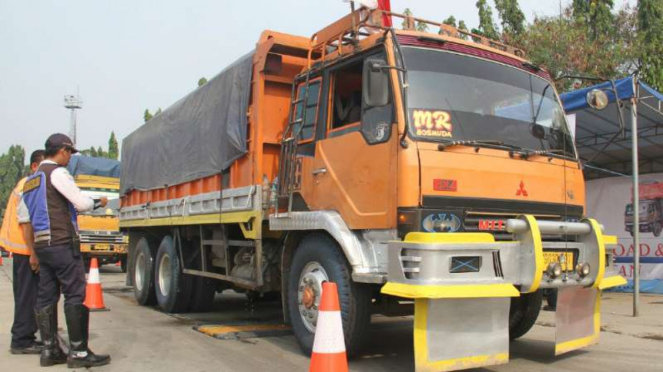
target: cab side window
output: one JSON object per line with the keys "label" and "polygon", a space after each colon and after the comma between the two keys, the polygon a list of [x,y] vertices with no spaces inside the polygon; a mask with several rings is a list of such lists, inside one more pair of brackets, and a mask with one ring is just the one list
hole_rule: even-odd
{"label": "cab side window", "polygon": [[332,76],[332,87],[331,116],[330,137],[334,137],[349,132],[358,131],[362,113],[362,74],[363,66],[362,61],[358,61],[334,72]]}
{"label": "cab side window", "polygon": [[[363,99],[364,79],[364,59],[359,59],[331,73],[332,98],[330,102],[331,106],[330,121],[328,137],[332,138],[353,132],[360,131],[369,144],[375,144],[387,141],[391,134],[391,128],[393,121],[393,106],[390,99],[386,105],[378,107],[369,107]],[[367,58],[384,60],[384,55],[373,55]],[[391,96],[391,90],[388,95]]]}
{"label": "cab side window", "polygon": [[294,132],[299,131],[301,125],[301,131],[299,137],[299,142],[307,142],[313,139],[315,132],[315,127],[317,122],[318,112],[318,106],[320,91],[320,80],[309,82],[308,93],[306,91],[306,84],[304,83],[298,86],[297,99],[303,99],[305,94],[307,96],[306,100],[296,104],[295,111],[295,120],[299,122],[294,125]]}

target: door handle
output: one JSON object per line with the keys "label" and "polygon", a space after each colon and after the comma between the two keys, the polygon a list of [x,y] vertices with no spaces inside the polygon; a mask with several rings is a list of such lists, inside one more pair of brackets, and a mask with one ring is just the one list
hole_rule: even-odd
{"label": "door handle", "polygon": [[327,173],[327,169],[325,168],[320,168],[313,170],[312,173],[315,176],[325,174]]}

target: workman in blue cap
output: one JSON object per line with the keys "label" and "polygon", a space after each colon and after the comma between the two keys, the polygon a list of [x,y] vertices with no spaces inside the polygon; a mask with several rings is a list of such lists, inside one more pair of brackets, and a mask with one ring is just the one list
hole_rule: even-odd
{"label": "workman in blue cap", "polygon": [[[35,309],[40,334],[44,345],[40,359],[41,366],[49,366],[66,363],[69,368],[86,368],[104,365],[110,363],[110,355],[95,355],[88,347],[89,331],[89,309],[84,305],[86,290],[85,268],[80,253],[80,243],[77,224],[77,212],[83,212],[107,205],[107,198],[94,200],[81,192],[66,168],[72,154],[78,152],[68,136],[58,133],[50,136],[45,145],[45,159],[34,174],[28,178],[24,185],[22,202],[19,212],[19,220],[31,222],[34,238],[34,249],[39,262],[40,273],[37,303]],[[61,292],[65,295],[64,308],[70,344],[69,354],[65,355],[59,344],[57,334],[57,304]]]}

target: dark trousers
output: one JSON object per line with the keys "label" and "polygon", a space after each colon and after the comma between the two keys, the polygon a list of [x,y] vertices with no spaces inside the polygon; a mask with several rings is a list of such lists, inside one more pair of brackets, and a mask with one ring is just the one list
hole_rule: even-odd
{"label": "dark trousers", "polygon": [[36,340],[35,334],[38,330],[34,310],[37,299],[39,276],[32,271],[29,262],[29,256],[17,254],[13,255],[13,281],[14,305],[14,320],[11,332],[12,336],[11,345],[12,348],[25,348],[31,346]]}
{"label": "dark trousers", "polygon": [[74,257],[71,245],[66,245],[52,246],[34,249],[37,255],[40,263],[39,284],[37,303],[36,308],[41,309],[51,304],[55,305],[58,301],[60,296],[60,291],[64,294],[65,300],[65,304],[81,304],[85,301],[86,287],[86,283],[84,266],[81,256]]}

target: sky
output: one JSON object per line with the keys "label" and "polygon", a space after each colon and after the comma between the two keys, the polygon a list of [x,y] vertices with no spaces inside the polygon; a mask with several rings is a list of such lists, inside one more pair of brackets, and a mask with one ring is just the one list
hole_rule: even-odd
{"label": "sky", "polygon": [[[64,106],[63,95],[79,93],[84,107],[78,111],[77,147],[83,149],[102,146],[107,150],[109,134],[114,131],[119,141],[143,124],[143,112],[148,107],[152,113],[159,107],[164,109],[196,88],[200,77],[211,78],[229,64],[252,49],[264,29],[308,36],[348,13],[349,5],[341,0],[255,0],[251,1],[211,0],[176,1],[170,0],[61,0],[57,1],[35,0],[28,1],[0,0],[0,153],[6,152],[10,145],[17,144],[24,146],[28,155],[34,150],[41,148],[49,135],[56,132],[69,133],[70,113]],[[432,20],[442,20],[451,15],[466,22],[469,28],[476,27],[478,18],[474,0],[392,0],[392,10],[399,13],[408,6],[419,17]],[[559,0],[519,0],[528,22],[536,16],[559,14]],[[626,0],[617,0],[615,6],[620,7]],[[627,0],[632,6],[636,0]]]}

